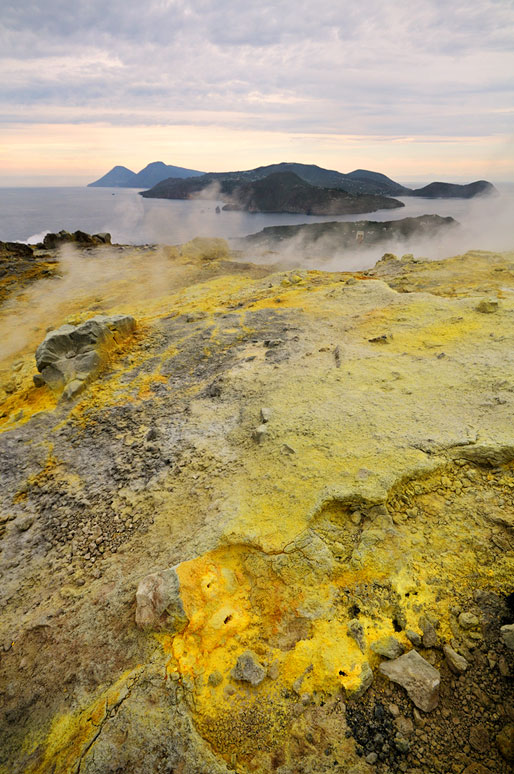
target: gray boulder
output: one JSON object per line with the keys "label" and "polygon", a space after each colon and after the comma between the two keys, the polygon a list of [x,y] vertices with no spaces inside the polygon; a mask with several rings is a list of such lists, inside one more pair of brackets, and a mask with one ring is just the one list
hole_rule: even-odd
{"label": "gray boulder", "polygon": [[110,317],[99,315],[78,326],[64,325],[57,329],[49,332],[36,351],[36,363],[40,376],[34,379],[36,386],[47,385],[56,392],[62,392],[64,398],[72,398],[83,390],[87,383],[94,379],[111,350],[135,330],[136,324],[134,318],[127,315],[115,315]]}
{"label": "gray boulder", "polygon": [[180,583],[175,568],[170,568],[166,570],[148,575],[140,581],[136,594],[136,623],[138,627],[147,630],[164,630],[173,634],[180,632],[187,625],[188,620],[184,610],[180,594]]}
{"label": "gray boulder", "polygon": [[438,705],[439,695],[440,673],[413,649],[411,651],[392,661],[381,663],[379,667],[380,672],[404,688],[416,707],[426,712],[433,710]]}

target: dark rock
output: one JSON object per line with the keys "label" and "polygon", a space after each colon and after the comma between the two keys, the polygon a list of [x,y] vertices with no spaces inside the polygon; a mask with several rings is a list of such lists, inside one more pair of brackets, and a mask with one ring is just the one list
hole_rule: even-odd
{"label": "dark rock", "polygon": [[487,729],[482,725],[476,725],[471,728],[469,738],[470,745],[478,752],[486,752],[490,745],[489,735]]}
{"label": "dark rock", "polygon": [[505,726],[496,736],[496,744],[503,758],[508,761],[514,761],[514,722]]}
{"label": "dark rock", "polygon": [[495,187],[489,181],[481,180],[472,183],[463,185],[440,182],[435,182],[423,187],[424,188],[416,189],[409,195],[427,198],[461,198],[468,199],[477,196],[489,195],[498,193]]}
{"label": "dark rock", "polygon": [[0,241],[0,256],[8,255],[13,257],[30,258],[33,256],[33,250],[31,246],[17,242],[4,242]]}

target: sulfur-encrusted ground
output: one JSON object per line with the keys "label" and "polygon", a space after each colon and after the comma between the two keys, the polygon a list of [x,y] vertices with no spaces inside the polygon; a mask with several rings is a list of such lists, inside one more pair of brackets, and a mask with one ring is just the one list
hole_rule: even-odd
{"label": "sulfur-encrusted ground", "polygon": [[[275,772],[507,774],[514,758],[513,655],[499,629],[514,622],[514,255],[476,252],[433,263],[387,257],[370,272],[351,274],[258,267],[231,261],[222,244],[196,242],[181,249],[103,249],[96,254],[59,253],[61,278],[37,281],[0,310],[0,330],[4,339],[12,331],[14,345],[2,349],[1,550],[0,771],[61,774]],[[33,384],[34,352],[49,327],[80,323],[98,314],[131,314],[138,328],[110,354],[99,377],[72,402]],[[440,672],[439,702],[429,713],[416,708],[405,691],[380,673],[384,640],[401,650],[414,649]],[[142,629],[136,626],[136,589],[146,576],[176,567],[180,625],[166,619]],[[468,663],[461,673],[450,670],[447,645]]]}

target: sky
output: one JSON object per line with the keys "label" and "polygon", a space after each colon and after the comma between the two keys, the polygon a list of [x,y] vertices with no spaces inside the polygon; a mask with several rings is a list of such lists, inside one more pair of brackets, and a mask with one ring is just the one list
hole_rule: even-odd
{"label": "sky", "polygon": [[137,171],[153,160],[205,171],[228,171],[284,161],[311,163],[345,172],[358,168],[374,169],[401,181],[454,180],[514,181],[514,0],[351,0],[262,0],[252,3],[232,0],[0,0],[0,185],[79,185],[90,182],[118,163]]}

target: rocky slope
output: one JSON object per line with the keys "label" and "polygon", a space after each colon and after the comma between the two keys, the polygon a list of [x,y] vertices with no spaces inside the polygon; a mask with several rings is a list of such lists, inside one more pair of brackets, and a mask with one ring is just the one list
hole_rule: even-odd
{"label": "rocky slope", "polygon": [[[2,351],[1,550],[0,771],[97,774],[176,771],[184,774],[334,772],[508,774],[514,755],[513,657],[514,443],[513,363],[514,255],[476,252],[434,263],[385,256],[369,273],[327,273],[234,263],[223,243],[198,240],[181,248],[98,248],[85,257],[67,244],[56,251],[61,278],[38,280],[0,310],[2,339],[17,326],[27,333],[14,349]],[[45,384],[36,388],[34,353],[52,327],[81,325],[97,315],[129,315],[137,326],[105,350],[82,392],[68,400]]]}

